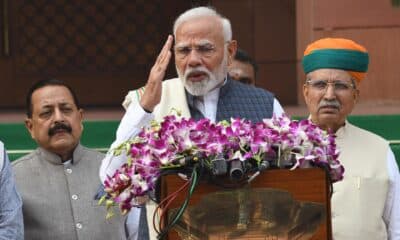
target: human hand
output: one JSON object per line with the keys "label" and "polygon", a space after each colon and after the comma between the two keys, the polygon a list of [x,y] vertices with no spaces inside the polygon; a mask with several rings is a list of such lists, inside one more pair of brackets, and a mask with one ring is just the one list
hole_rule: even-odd
{"label": "human hand", "polygon": [[162,80],[164,79],[165,73],[169,63],[171,56],[171,49],[173,41],[173,36],[169,35],[155,63],[151,69],[148,80],[146,84],[144,93],[140,101],[140,104],[144,110],[152,112],[157,104],[161,101],[162,86]]}

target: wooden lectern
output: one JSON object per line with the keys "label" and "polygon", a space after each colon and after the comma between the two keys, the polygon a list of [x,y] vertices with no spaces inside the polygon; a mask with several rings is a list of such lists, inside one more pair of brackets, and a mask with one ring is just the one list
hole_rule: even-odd
{"label": "wooden lectern", "polygon": [[[328,240],[332,239],[330,204],[330,195],[329,193],[330,185],[325,171],[319,168],[310,168],[306,169],[302,169],[288,170],[284,169],[268,170],[263,172],[250,183],[251,188],[270,188],[288,191],[296,201],[320,203],[324,205],[326,210],[322,224],[320,224],[316,232],[311,239],[315,240],[328,239]],[[181,178],[175,175],[168,175],[161,178],[161,200],[182,186],[184,182]],[[189,206],[197,203],[202,196],[217,191],[223,190],[222,188],[211,184],[200,182],[190,200]],[[169,207],[167,210],[180,207],[186,197],[185,194],[180,194]],[[176,240],[180,238],[175,230],[171,230],[168,235],[168,240]]]}

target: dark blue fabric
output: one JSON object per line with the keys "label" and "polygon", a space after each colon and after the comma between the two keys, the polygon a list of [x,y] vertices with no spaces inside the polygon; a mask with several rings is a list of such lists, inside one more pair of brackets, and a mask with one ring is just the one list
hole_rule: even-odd
{"label": "dark blue fabric", "polygon": [[146,206],[144,206],[141,208],[140,215],[139,225],[138,236],[138,240],[148,240],[149,238],[149,232],[147,218],[147,213]]}
{"label": "dark blue fabric", "polygon": [[[271,118],[273,113],[273,109],[274,95],[266,90],[236,81],[228,78],[224,86],[221,87],[218,100],[216,120],[218,122],[222,120],[230,120],[231,117],[251,120],[253,122],[259,122],[266,118]],[[193,107],[194,106],[193,101],[194,97],[187,93],[187,98],[192,118],[197,120],[205,117],[198,110]]]}
{"label": "dark blue fabric", "polygon": [[[95,200],[100,200],[102,196],[106,195],[107,193],[105,192],[104,185],[102,184],[100,184],[98,189],[95,194],[94,199]],[[109,197],[110,196],[106,197],[109,198]]]}

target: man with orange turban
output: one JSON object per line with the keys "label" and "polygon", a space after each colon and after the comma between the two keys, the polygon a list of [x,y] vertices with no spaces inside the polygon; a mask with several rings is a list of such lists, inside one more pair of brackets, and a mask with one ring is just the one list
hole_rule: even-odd
{"label": "man with orange turban", "polygon": [[333,184],[333,195],[331,200],[333,240],[349,239],[400,239],[400,179],[399,172],[394,155],[389,146],[388,142],[379,136],[350,124],[346,119],[353,109],[359,97],[359,85],[364,78],[368,69],[369,57],[366,49],[353,41],[347,39],[331,38],[324,38],[310,44],[305,51],[302,63],[306,78],[303,90],[305,101],[310,112],[310,120],[322,128],[336,133],[336,143],[340,152],[339,159],[345,168],[344,180]]}

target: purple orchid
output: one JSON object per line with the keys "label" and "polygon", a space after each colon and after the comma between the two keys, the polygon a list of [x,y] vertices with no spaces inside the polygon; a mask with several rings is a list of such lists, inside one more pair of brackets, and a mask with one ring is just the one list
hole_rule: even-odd
{"label": "purple orchid", "polygon": [[105,190],[110,195],[113,202],[118,204],[124,213],[134,205],[134,198],[146,195],[149,191],[153,191],[162,170],[169,168],[182,167],[187,157],[200,157],[205,163],[209,163],[218,156],[222,156],[228,161],[235,159],[243,161],[253,159],[258,164],[267,159],[278,159],[278,161],[293,161],[292,169],[309,167],[311,165],[324,166],[328,168],[333,182],[340,181],[343,177],[344,169],[338,160],[339,152],[336,146],[334,134],[322,130],[308,120],[295,121],[284,115],[279,117],[274,116],[270,119],[265,119],[257,124],[244,119],[234,118],[229,122],[225,121],[216,124],[207,119],[198,120],[181,118],[171,115],[165,117],[163,121],[143,129],[131,143],[128,153],[130,160],[105,181]]}

